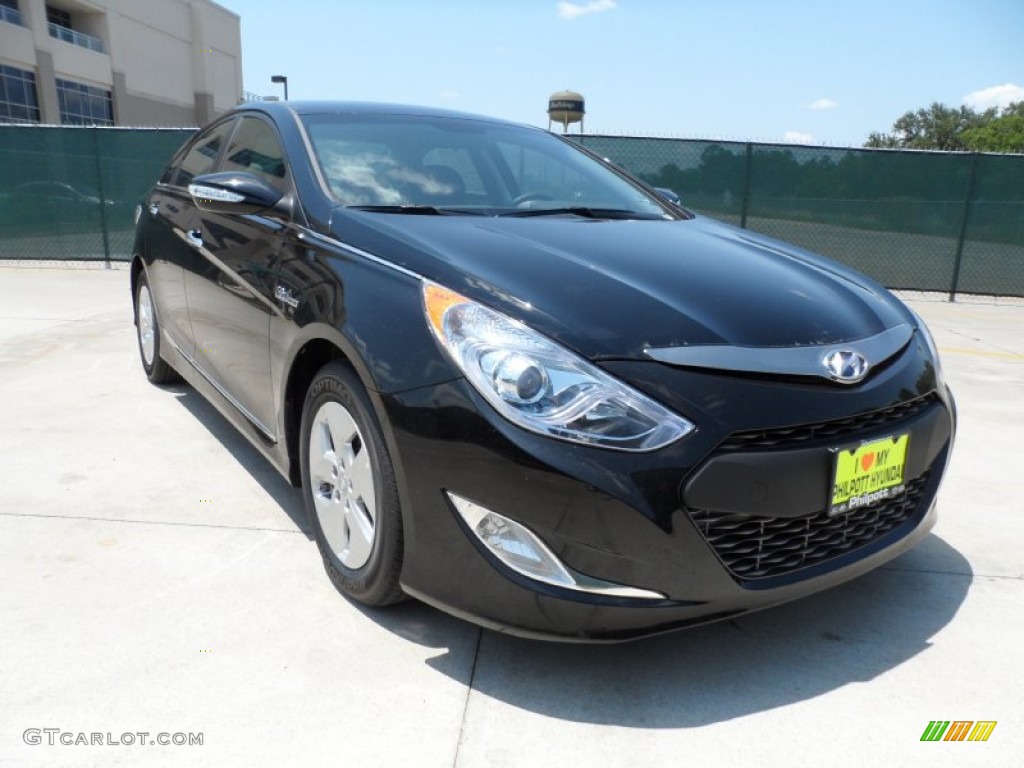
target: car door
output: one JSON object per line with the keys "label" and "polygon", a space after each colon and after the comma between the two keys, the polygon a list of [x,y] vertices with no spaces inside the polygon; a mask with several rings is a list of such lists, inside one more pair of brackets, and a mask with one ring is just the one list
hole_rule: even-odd
{"label": "car door", "polygon": [[[194,221],[189,232],[190,246],[200,257],[184,275],[192,331],[195,340],[194,365],[268,438],[276,439],[276,416],[271,378],[269,330],[272,315],[280,312],[274,295],[276,263],[280,257],[289,222],[287,214],[275,211],[247,215],[216,213],[194,208]],[[257,116],[242,116],[219,165],[220,171],[249,173],[259,176],[286,194],[291,186],[280,140],[272,123]]]}
{"label": "car door", "polygon": [[146,251],[151,257],[147,272],[161,327],[174,345],[190,359],[195,351],[185,291],[185,271],[196,267],[199,256],[190,244],[189,233],[194,226],[195,208],[186,188],[194,176],[213,171],[236,121],[229,120],[210,127],[197,136],[176,155],[155,187],[146,198],[140,215],[151,218],[150,226],[146,227]]}

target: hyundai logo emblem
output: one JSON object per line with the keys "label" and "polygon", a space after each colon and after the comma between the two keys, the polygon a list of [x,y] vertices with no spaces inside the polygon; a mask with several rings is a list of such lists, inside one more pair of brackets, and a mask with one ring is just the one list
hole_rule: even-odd
{"label": "hyundai logo emblem", "polygon": [[863,380],[869,371],[870,365],[866,358],[858,352],[847,349],[833,350],[825,355],[823,363],[831,379],[837,381],[845,383],[855,383]]}

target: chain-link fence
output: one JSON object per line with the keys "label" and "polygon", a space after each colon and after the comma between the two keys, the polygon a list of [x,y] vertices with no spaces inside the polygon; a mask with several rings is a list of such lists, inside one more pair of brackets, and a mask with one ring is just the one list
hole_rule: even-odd
{"label": "chain-link fence", "polygon": [[1024,296],[1024,155],[1010,155],[819,148],[786,145],[596,136],[572,137],[580,143],[657,186],[673,189],[689,208],[813,250],[850,265],[892,288],[963,293]]}
{"label": "chain-link fence", "polygon": [[135,209],[148,188],[155,182],[172,154],[193,132],[187,129],[142,129],[90,128],[0,125],[0,259],[74,261],[97,260],[130,260],[132,253]]}
{"label": "chain-link fence", "polygon": [[[821,148],[781,145],[589,135],[571,137],[657,186],[673,189],[690,208],[827,255],[871,275],[889,287],[943,292],[1024,296],[1024,155],[1004,155]],[[131,255],[134,208],[174,151],[190,135],[189,130],[0,126],[0,259],[91,260],[129,260]]]}

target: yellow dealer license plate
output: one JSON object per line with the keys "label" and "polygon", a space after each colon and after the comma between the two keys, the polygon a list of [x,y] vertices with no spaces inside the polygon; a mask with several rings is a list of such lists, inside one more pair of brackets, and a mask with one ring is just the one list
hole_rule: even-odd
{"label": "yellow dealer license plate", "polygon": [[903,434],[836,451],[834,477],[829,514],[836,515],[878,503],[902,494],[905,489],[905,464],[909,435]]}

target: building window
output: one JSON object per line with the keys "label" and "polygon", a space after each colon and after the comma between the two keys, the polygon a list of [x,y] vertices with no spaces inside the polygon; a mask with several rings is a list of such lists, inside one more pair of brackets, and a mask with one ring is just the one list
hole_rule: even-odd
{"label": "building window", "polygon": [[0,21],[4,21],[16,25],[22,26],[23,23],[17,0],[0,0]]}
{"label": "building window", "polygon": [[57,78],[56,85],[61,121],[65,125],[114,125],[112,94],[109,90]]}
{"label": "building window", "polygon": [[51,24],[69,29],[72,29],[71,15],[68,11],[46,5],[47,21]]}
{"label": "building window", "polygon": [[102,53],[104,50],[102,41],[98,38],[75,30],[72,25],[72,17],[69,11],[47,5],[46,9],[49,32],[50,36],[72,44]]}
{"label": "building window", "polygon": [[12,122],[21,123],[40,123],[40,113],[34,73],[8,66],[0,65],[0,123]]}

